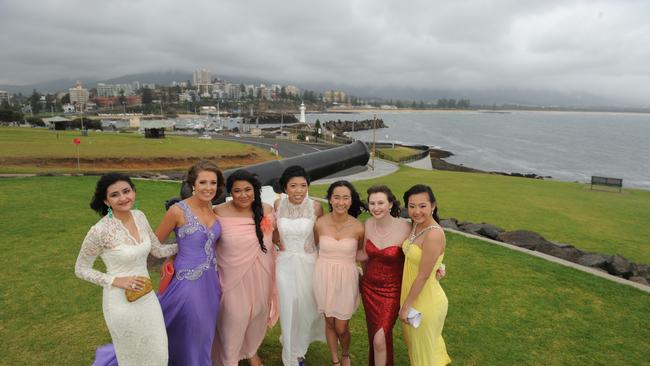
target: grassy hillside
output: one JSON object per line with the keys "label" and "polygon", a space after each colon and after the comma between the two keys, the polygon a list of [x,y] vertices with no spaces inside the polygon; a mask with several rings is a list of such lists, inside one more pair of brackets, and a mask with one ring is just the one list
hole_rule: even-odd
{"label": "grassy hillside", "polygon": [[[223,162],[222,167],[240,166],[264,161],[272,158],[268,151],[251,146],[234,142],[200,139],[181,136],[168,136],[163,139],[145,139],[143,135],[135,133],[115,133],[90,131],[89,136],[81,136],[78,131],[53,131],[42,129],[14,128],[1,127],[0,135],[0,173],[69,172],[77,172],[77,148],[81,162],[81,171],[104,171],[108,169],[133,170],[156,170],[185,169],[190,165],[187,161],[203,157]],[[78,146],[73,144],[73,138],[78,138],[82,141]]]}
{"label": "grassy hillside", "polygon": [[[450,355],[457,365],[554,365],[599,364],[638,365],[650,359],[650,317],[650,294],[503,248],[460,236],[449,234],[446,260],[448,276],[442,281],[450,303],[444,334]],[[39,177],[0,179],[0,224],[3,230],[0,282],[0,347],[3,365],[57,364],[66,365],[88,365],[93,359],[95,346],[111,341],[102,316],[100,288],[76,278],[73,269],[81,241],[89,228],[99,218],[87,207],[97,179],[92,177]],[[154,228],[162,217],[164,200],[178,194],[179,185],[175,183],[137,181],[137,200]],[[454,185],[469,177],[433,174],[444,215],[471,212],[469,192],[466,207],[458,202],[463,191],[454,195]],[[367,363],[367,341],[363,312],[360,307],[352,320],[352,363],[362,365]],[[277,325],[267,336],[260,352],[266,366],[280,365],[279,327]],[[328,365],[329,357],[324,344],[313,344],[307,357],[311,365]],[[394,331],[396,342],[396,365],[407,365],[407,357],[399,326]],[[513,205],[513,211],[526,218],[525,207],[534,211],[540,200],[531,205]],[[501,182],[512,195],[518,191],[513,188],[528,181],[521,179],[513,183]],[[416,170],[401,170],[398,174],[409,174],[411,181],[425,179]],[[490,194],[496,194],[498,183],[483,193],[491,203]],[[584,192],[570,185],[558,191]],[[519,188],[542,195],[545,189]],[[157,268],[151,268],[151,274],[157,283]],[[490,186],[479,177],[479,184]],[[397,181],[387,182],[397,188]],[[505,210],[501,216],[512,216]]]}

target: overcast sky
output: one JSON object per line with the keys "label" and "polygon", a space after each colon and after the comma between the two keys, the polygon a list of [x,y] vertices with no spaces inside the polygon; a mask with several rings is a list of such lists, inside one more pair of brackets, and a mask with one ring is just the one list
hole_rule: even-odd
{"label": "overcast sky", "polygon": [[239,75],[292,82],[329,82],[363,86],[391,86],[474,90],[504,88],[593,93],[608,96],[620,96],[631,103],[650,104],[650,1],[550,1],[448,1],[370,0],[302,1],[134,0],[0,0],[0,84],[26,84],[62,78],[110,78],[132,73],[206,68],[216,75]]}

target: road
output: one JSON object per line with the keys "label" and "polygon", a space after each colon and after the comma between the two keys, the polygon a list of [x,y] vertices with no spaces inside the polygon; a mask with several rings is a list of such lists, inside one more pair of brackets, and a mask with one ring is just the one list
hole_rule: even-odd
{"label": "road", "polygon": [[286,140],[278,139],[250,137],[239,137],[216,135],[212,135],[213,139],[225,140],[238,142],[256,146],[265,149],[276,148],[278,151],[280,156],[284,158],[293,157],[328,149],[334,147],[333,145],[328,145],[302,144]]}

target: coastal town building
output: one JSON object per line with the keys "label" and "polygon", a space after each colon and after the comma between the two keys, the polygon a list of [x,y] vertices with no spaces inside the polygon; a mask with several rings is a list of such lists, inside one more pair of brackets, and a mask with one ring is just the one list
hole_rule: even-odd
{"label": "coastal town building", "polygon": [[5,103],[9,103],[9,93],[6,91],[0,90],[0,105],[1,105]]}
{"label": "coastal town building", "polygon": [[229,88],[228,89],[228,95],[230,98],[231,99],[240,99],[241,97],[241,89],[240,85],[234,84],[230,84]]}
{"label": "coastal town building", "polygon": [[346,102],[346,93],[342,91],[338,91],[328,90],[323,93],[323,101],[327,103],[334,103],[332,102],[341,103]]}
{"label": "coastal town building", "polygon": [[285,88],[286,94],[289,96],[296,97],[300,95],[300,89],[297,87],[293,85],[287,85]]}
{"label": "coastal town building", "polygon": [[70,103],[74,105],[79,105],[81,109],[88,101],[89,99],[89,94],[88,90],[82,87],[81,82],[77,81],[76,85],[69,89]]}
{"label": "coastal town building", "polygon": [[133,84],[110,84],[98,83],[96,88],[98,97],[111,97],[120,96],[123,91],[125,96],[135,95],[135,89]]}
{"label": "coastal town building", "polygon": [[63,112],[66,114],[74,113],[75,111],[75,106],[71,104],[67,103],[69,104],[64,104],[62,107]]}
{"label": "coastal town building", "polygon": [[193,71],[193,85],[196,87],[199,94],[210,93],[213,87],[211,75],[206,69],[198,69]]}

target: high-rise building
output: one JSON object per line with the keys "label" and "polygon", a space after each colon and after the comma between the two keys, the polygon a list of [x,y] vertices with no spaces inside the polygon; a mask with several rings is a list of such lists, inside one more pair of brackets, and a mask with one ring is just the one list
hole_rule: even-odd
{"label": "high-rise building", "polygon": [[4,91],[0,90],[0,105],[6,102],[7,103],[9,103],[9,93],[6,91]]}
{"label": "high-rise building", "polygon": [[240,85],[236,84],[231,84],[229,85],[228,94],[231,99],[240,99],[241,97],[241,89]]}
{"label": "high-rise building", "polygon": [[193,71],[193,84],[197,89],[200,94],[210,93],[213,89],[212,80],[210,73],[205,69],[201,69]]}
{"label": "high-rise building", "polygon": [[123,92],[125,96],[130,96],[135,95],[133,84],[111,84],[97,83],[97,97],[115,97],[120,96]]}
{"label": "high-rise building", "polygon": [[193,83],[196,87],[196,85],[205,84],[210,84],[211,82],[211,76],[209,72],[205,69],[202,69],[198,70],[198,69],[193,72]]}
{"label": "high-rise building", "polygon": [[293,85],[287,85],[285,88],[286,94],[290,96],[298,96],[300,95],[300,91],[299,88]]}
{"label": "high-rise building", "polygon": [[323,93],[323,100],[326,102],[346,102],[346,93],[342,91],[338,91],[328,90]]}
{"label": "high-rise building", "polygon": [[84,105],[88,102],[89,94],[88,90],[82,87],[81,82],[77,81],[76,85],[69,89],[70,101],[71,104]]}

